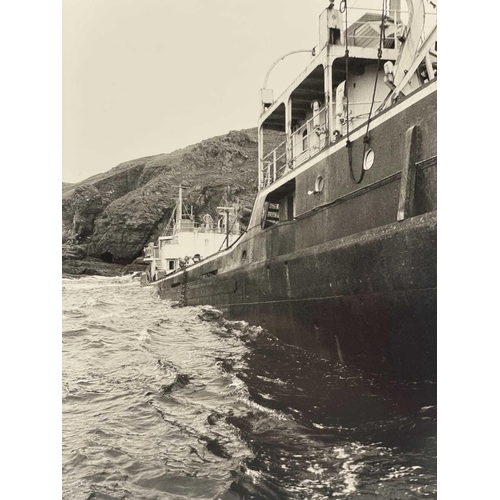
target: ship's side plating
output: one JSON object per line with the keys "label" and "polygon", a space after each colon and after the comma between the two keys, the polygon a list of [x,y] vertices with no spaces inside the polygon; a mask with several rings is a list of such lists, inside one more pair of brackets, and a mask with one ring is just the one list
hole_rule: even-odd
{"label": "ship's side plating", "polygon": [[[325,116],[326,144],[301,164],[294,155],[293,140],[287,146],[285,168],[277,175],[276,156],[266,179],[261,169],[260,181],[262,188],[257,196],[248,230],[231,248],[160,281],[157,285],[160,297],[180,301],[187,305],[211,304],[225,311],[228,316],[264,326],[286,342],[312,349],[348,365],[355,364],[371,370],[414,379],[434,379],[436,372],[436,176],[437,169],[436,140],[436,79],[427,82],[374,117],[369,128],[370,166],[366,168],[367,136],[365,123],[350,130],[346,148],[346,140],[331,140],[334,120],[334,106],[328,106]],[[335,61],[332,57],[325,75],[325,101],[330,104],[335,82]],[[357,67],[360,74],[373,65],[369,58]],[[266,113],[271,117],[280,108],[277,102]],[[289,123],[293,118],[292,109],[284,111]],[[305,76],[315,73],[314,63]],[[288,102],[298,95],[291,90]],[[274,220],[268,213],[275,209]]]}

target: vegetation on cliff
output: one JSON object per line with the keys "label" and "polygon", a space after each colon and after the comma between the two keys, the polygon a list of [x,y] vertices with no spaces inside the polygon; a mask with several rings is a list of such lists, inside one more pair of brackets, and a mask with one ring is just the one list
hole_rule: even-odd
{"label": "vegetation on cliff", "polygon": [[[195,215],[209,214],[215,219],[217,215],[216,207],[224,203],[240,202],[240,222],[245,226],[252,208],[257,188],[257,135],[256,128],[242,131],[232,131],[223,136],[216,137],[171,153],[145,157],[123,163],[102,174],[96,175],[76,184],[63,183],[62,208],[63,272],[80,275],[84,267],[91,275],[97,258],[108,263],[129,264],[142,255],[143,247],[163,232],[176,204],[175,187],[181,184],[189,187],[185,192],[186,203],[192,205]],[[269,140],[278,143],[281,134],[269,134]],[[80,263],[91,258],[93,266]]]}

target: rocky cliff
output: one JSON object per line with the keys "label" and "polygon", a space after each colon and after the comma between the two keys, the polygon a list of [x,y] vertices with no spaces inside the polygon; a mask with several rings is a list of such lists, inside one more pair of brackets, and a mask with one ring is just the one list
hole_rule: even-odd
{"label": "rocky cliff", "polygon": [[[120,274],[123,265],[128,265],[129,270],[139,270],[143,246],[158,236],[165,229],[176,202],[175,187],[181,184],[188,186],[184,196],[187,204],[193,205],[195,216],[207,213],[216,218],[216,207],[224,203],[240,202],[240,220],[244,227],[248,221],[257,189],[257,133],[256,128],[242,131],[232,131],[223,136],[216,137],[171,153],[145,157],[123,163],[102,174],[96,175],[76,184],[62,183],[62,214],[63,272],[71,274]],[[281,133],[269,134],[269,141],[277,145],[281,138]],[[138,266],[129,266],[135,262]]]}

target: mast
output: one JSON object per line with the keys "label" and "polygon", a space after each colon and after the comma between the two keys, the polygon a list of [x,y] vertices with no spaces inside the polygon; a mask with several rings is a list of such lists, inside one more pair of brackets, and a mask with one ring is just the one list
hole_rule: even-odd
{"label": "mast", "polygon": [[[179,223],[181,223],[182,219],[182,185],[183,184],[179,185],[178,205],[178,215]],[[179,228],[180,230],[180,227]]]}
{"label": "mast", "polygon": [[224,216],[226,233],[225,241],[226,245],[226,248],[229,248],[229,239],[230,231],[229,222],[230,224],[229,213],[231,209],[232,211],[232,207],[226,207],[217,207],[217,211],[224,212]]}

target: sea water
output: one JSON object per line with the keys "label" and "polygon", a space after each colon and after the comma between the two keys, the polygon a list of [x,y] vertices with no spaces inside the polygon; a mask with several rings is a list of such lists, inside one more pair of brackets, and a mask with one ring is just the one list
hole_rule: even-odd
{"label": "sea water", "polygon": [[228,321],[204,307],[175,308],[170,302],[159,300],[153,287],[141,288],[136,277],[113,278],[91,277],[63,280],[62,385],[63,429],[63,499],[81,499],[389,499],[436,498],[436,413],[435,388],[432,383],[403,384],[366,376],[352,367],[336,365],[295,347],[283,344],[260,326]]}

